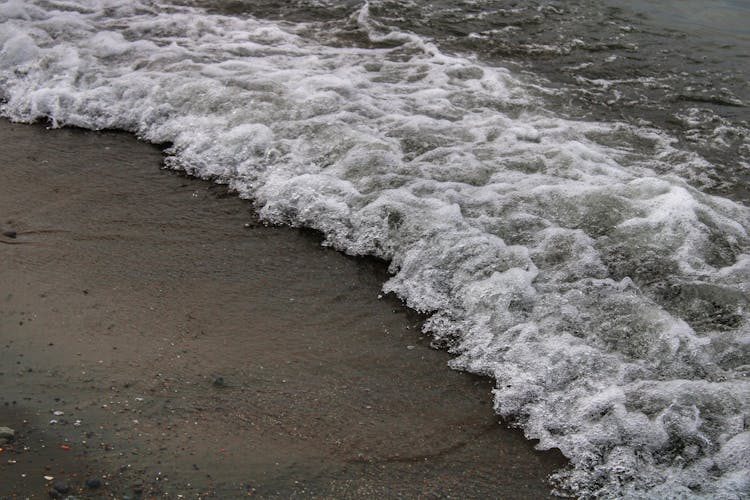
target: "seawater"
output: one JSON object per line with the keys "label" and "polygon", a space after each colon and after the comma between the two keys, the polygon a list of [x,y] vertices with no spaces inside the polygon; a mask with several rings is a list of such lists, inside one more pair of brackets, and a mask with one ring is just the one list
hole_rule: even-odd
{"label": "seawater", "polygon": [[[747,35],[744,23],[718,30],[691,9],[673,21],[648,3],[584,2],[391,2],[387,1],[199,2],[191,5],[139,0],[13,0],[0,3],[0,113],[12,120],[131,131],[144,140],[167,145],[167,165],[227,185],[255,203],[265,222],[319,229],[327,244],[351,255],[372,255],[389,260],[392,278],[382,287],[429,316],[424,328],[455,356],[451,366],[495,378],[495,410],[539,442],[539,449],[560,448],[572,464],[554,478],[557,491],[581,497],[746,498],[750,491],[750,323],[750,210],[747,205],[748,134]],[[723,12],[748,12],[746,3],[725,1]]]}

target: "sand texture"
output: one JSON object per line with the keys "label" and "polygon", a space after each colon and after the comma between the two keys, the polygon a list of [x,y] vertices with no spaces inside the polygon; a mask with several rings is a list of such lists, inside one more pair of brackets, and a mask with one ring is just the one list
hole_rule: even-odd
{"label": "sand texture", "polygon": [[[262,498],[305,497],[543,498],[549,495],[548,474],[565,463],[559,453],[537,453],[520,432],[501,425],[492,411],[490,381],[448,370],[446,353],[433,350],[420,332],[420,317],[391,297],[377,298],[386,273],[384,263],[345,256],[321,247],[316,233],[259,225],[251,203],[238,199],[219,186],[161,169],[161,151],[124,133],[54,130],[2,121],[0,125],[0,222],[7,234],[0,236],[0,425],[15,429],[15,440],[0,446],[0,498],[46,498],[57,480],[81,498],[137,497],[236,498],[251,494]],[[92,477],[103,482],[97,489],[84,485]]]}

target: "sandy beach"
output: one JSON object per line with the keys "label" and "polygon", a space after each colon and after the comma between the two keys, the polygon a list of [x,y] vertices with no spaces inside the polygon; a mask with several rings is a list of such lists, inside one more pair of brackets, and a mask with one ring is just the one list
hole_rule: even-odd
{"label": "sandy beach", "polygon": [[392,297],[377,298],[387,270],[382,262],[345,256],[322,247],[317,233],[259,225],[251,203],[236,198],[220,186],[161,169],[162,151],[125,133],[56,129],[0,122],[0,222],[8,233],[0,238],[0,425],[15,429],[15,439],[0,446],[0,498],[49,498],[67,487],[79,498],[171,497],[175,498],[300,497],[543,498],[549,496],[548,475],[566,462],[558,452],[538,453],[518,430],[506,428],[492,412],[490,380],[451,371],[446,365],[449,354],[432,349],[420,330],[421,317]]}

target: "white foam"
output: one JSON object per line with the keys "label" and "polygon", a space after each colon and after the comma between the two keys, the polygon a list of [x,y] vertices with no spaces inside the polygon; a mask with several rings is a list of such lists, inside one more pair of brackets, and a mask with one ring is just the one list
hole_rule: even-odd
{"label": "white foam", "polygon": [[711,165],[702,159],[672,147],[670,137],[657,130],[562,119],[530,97],[525,83],[503,68],[485,66],[468,57],[449,56],[418,36],[385,30],[369,18],[366,4],[344,27],[369,36],[370,49],[322,42],[332,39],[332,25],[296,24],[211,15],[199,10],[146,3],[89,0],[81,3],[13,2],[0,5],[0,84],[3,115],[19,121],[50,120],[53,126],[125,129],[156,143],[170,142],[168,165],[230,185],[242,195],[255,200],[265,221],[318,228],[327,244],[354,255],[374,255],[390,260],[393,277],[383,286],[429,316],[425,328],[457,355],[450,365],[496,378],[495,403],[498,413],[518,423],[544,449],[560,447],[574,466],[560,474],[563,487],[577,495],[729,498],[747,493],[747,419],[750,414],[748,302],[750,287],[750,211],[744,206],[700,192],[686,182]]}

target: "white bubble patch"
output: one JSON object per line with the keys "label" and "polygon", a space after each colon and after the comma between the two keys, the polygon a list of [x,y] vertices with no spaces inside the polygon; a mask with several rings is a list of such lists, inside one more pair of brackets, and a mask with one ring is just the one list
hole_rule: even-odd
{"label": "white bubble patch", "polygon": [[[675,149],[666,133],[621,124],[574,121],[557,116],[529,94],[527,84],[507,70],[478,63],[469,56],[450,56],[417,35],[387,31],[369,19],[367,5],[340,25],[278,22],[220,15],[146,1],[93,0],[0,2],[0,113],[16,121],[49,120],[52,125],[128,130],[153,143],[169,143],[167,165],[226,184],[256,202],[265,221],[321,230],[327,244],[352,255],[373,255],[390,261],[393,276],[383,287],[429,317],[424,328],[455,355],[452,367],[494,377],[496,412],[516,423],[544,449],[559,448],[573,464],[557,476],[560,490],[580,497],[745,498],[750,490],[750,330],[747,311],[750,294],[750,210],[743,205],[698,191],[684,179],[712,166],[693,154]],[[335,37],[336,28],[360,37],[356,44]]]}

